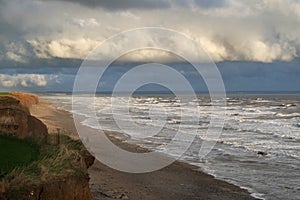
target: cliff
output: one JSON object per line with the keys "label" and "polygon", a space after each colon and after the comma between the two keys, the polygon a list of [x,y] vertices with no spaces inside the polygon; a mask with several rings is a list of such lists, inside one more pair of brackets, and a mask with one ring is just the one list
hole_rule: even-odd
{"label": "cliff", "polygon": [[30,115],[29,108],[34,104],[38,103],[38,98],[34,96],[20,93],[11,93],[8,95],[0,95],[0,132],[5,133],[6,136],[17,138],[26,141],[35,146],[39,149],[39,155],[38,159],[27,165],[15,169],[0,179],[0,199],[5,200],[89,200],[93,199],[89,187],[89,176],[86,170],[93,164],[94,159],[84,147],[80,141],[74,140],[67,136],[63,135],[49,135],[46,126],[38,119]]}
{"label": "cliff", "polygon": [[39,136],[44,137],[48,134],[47,128],[40,120],[35,117],[30,115],[29,108],[32,104],[37,103],[37,98],[32,95],[29,95],[17,93],[11,93],[10,95],[0,96],[0,131],[3,132],[8,133],[21,139],[24,138],[33,136],[35,137]]}
{"label": "cliff", "polygon": [[85,178],[80,178],[77,176],[68,176],[68,177],[50,181],[41,185],[27,185],[26,188],[21,189],[19,188],[12,188],[8,191],[7,191],[2,197],[0,193],[0,200],[91,200],[92,198],[89,187],[88,182],[89,179]]}

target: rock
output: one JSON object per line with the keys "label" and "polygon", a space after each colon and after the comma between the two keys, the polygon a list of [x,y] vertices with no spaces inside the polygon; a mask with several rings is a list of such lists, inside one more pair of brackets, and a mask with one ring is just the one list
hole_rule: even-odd
{"label": "rock", "polygon": [[268,153],[267,152],[259,151],[256,153],[261,156],[266,156]]}

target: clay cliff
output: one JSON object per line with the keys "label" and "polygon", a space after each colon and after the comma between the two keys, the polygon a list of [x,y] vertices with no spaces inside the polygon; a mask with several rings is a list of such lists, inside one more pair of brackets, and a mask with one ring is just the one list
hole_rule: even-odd
{"label": "clay cliff", "polygon": [[48,135],[47,127],[43,122],[30,114],[29,109],[32,105],[38,103],[38,98],[33,95],[29,95],[21,93],[11,93],[8,95],[0,95],[0,132],[14,136],[20,139],[28,138],[44,137],[43,143],[38,144],[41,154],[39,159],[28,166],[15,170],[0,180],[0,199],[3,200],[87,200],[93,200],[89,187],[89,176],[86,170],[93,164],[94,159],[84,147],[80,141],[73,140],[67,136],[61,135],[61,143],[53,145],[48,142],[49,139],[56,138],[57,135]]}
{"label": "clay cliff", "polygon": [[68,176],[68,177],[56,179],[57,180],[50,180],[43,184],[37,185],[27,185],[23,188],[11,188],[2,195],[2,197],[0,193],[0,199],[3,200],[92,200],[93,198],[90,191],[88,182],[89,180],[88,178],[84,177],[81,178],[77,176]]}
{"label": "clay cliff", "polygon": [[35,117],[30,115],[29,108],[32,104],[37,103],[37,98],[32,95],[28,95],[24,94],[20,95],[20,93],[11,93],[10,95],[0,96],[0,131],[11,134],[21,139],[26,137],[35,136],[40,136],[45,137],[48,133],[47,128],[40,120]]}

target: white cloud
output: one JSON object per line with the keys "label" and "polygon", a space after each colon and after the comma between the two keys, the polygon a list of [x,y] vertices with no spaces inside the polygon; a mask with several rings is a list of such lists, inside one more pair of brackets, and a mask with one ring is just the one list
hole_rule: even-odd
{"label": "white cloud", "polygon": [[131,12],[127,10],[128,11],[124,11],[119,13],[121,17],[130,18],[136,20],[140,20],[140,17],[139,17]]}
{"label": "white cloud", "polygon": [[30,40],[28,41],[32,46],[36,53],[36,56],[40,58],[49,58],[53,57],[66,58],[85,58],[90,51],[98,44],[98,42],[90,39],[81,38],[73,39],[74,40],[62,38],[64,39],[60,39],[49,41],[50,42],[44,41]]}
{"label": "white cloud", "polygon": [[[227,0],[222,3],[215,1],[206,5],[207,1],[193,0],[180,4],[176,1],[172,6],[164,9],[127,9],[108,10],[88,7],[56,1],[41,2],[31,1],[20,1],[16,6],[16,0],[12,0],[1,9],[1,14],[6,23],[15,25],[13,31],[20,29],[20,42],[24,40],[30,42],[29,46],[20,51],[5,46],[5,58],[18,62],[24,61],[28,52],[27,48],[31,48],[37,58],[50,58],[54,57],[65,58],[85,58],[98,43],[115,34],[128,29],[149,26],[154,26],[170,28],[188,35],[200,44],[215,61],[230,60],[237,60],[270,62],[278,60],[287,61],[299,57],[300,45],[300,2],[293,0]],[[155,58],[162,60],[168,59],[169,54],[141,51],[136,54],[127,57],[127,59],[140,60]],[[167,42],[165,41],[158,41],[147,35],[134,37],[131,43],[158,42]],[[177,41],[170,40],[169,46],[173,48],[189,48]],[[115,51],[123,47],[119,43],[110,49]],[[112,53],[108,50],[103,53],[108,55]]]}
{"label": "white cloud", "polygon": [[248,54],[251,55],[250,59],[253,60],[258,61],[271,62],[276,59],[287,61],[291,60],[293,58],[294,54],[293,50],[290,51],[290,49],[284,49],[284,47],[277,43],[269,45],[261,41],[254,41],[251,47],[249,47],[251,50],[252,51]]}
{"label": "white cloud", "polygon": [[17,53],[11,52],[6,52],[5,57],[6,58],[9,60],[10,60],[21,63],[26,63],[25,59],[21,56],[16,54]]}
{"label": "white cloud", "polygon": [[75,25],[79,25],[78,26],[83,28],[88,27],[94,27],[94,28],[101,25],[100,24],[95,18],[89,18],[87,19],[74,19],[72,20]]}
{"label": "white cloud", "polygon": [[12,75],[4,74],[0,74],[0,86],[5,88],[18,87],[22,86],[23,87],[30,87],[37,86],[39,87],[46,86],[49,80],[52,80],[56,78],[58,76],[54,75],[34,74],[22,74]]}
{"label": "white cloud", "polygon": [[27,63],[29,54],[27,49],[25,48],[21,42],[15,43],[16,42],[12,42],[6,45],[5,46],[6,52],[2,55],[0,55],[0,60],[5,60],[12,61],[18,63]]}

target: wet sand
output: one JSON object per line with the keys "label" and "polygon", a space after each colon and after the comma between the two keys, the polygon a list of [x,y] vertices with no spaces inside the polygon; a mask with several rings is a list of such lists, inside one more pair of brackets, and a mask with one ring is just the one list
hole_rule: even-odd
{"label": "wet sand", "polygon": [[[199,168],[188,164],[177,161],[167,167],[151,173],[135,174],[121,172],[110,168],[96,160],[93,166],[89,169],[90,181],[90,188],[95,200],[106,199],[159,200],[172,200],[176,199],[181,200],[190,199],[233,200],[237,199],[242,200],[254,199],[247,191],[231,184],[218,180],[211,176],[199,171]],[[79,138],[76,130],[72,116],[69,112],[58,110],[51,105],[48,101],[41,99],[39,103],[31,108],[32,115],[36,116],[46,124],[50,133],[56,133],[58,132],[72,136],[74,138]],[[120,134],[113,132],[105,131],[105,134],[109,136],[113,143],[124,149],[134,152],[143,152],[147,150],[141,148],[136,145],[126,143],[121,140],[113,137]],[[86,127],[86,131],[94,132],[96,130]]]}

